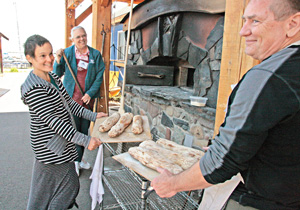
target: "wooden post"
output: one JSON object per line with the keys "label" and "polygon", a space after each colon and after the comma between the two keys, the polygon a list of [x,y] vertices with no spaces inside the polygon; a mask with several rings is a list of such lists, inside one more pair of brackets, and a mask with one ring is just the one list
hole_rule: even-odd
{"label": "wooden post", "polygon": [[2,46],[1,42],[2,44],[1,35],[0,37],[0,61],[1,73],[3,73],[3,64],[2,51]]}
{"label": "wooden post", "polygon": [[125,96],[124,98],[125,93],[126,77],[126,71],[128,59],[128,55],[129,45],[131,34],[131,22],[133,10],[133,0],[131,0],[130,9],[128,24],[127,33],[126,46],[125,55],[125,59],[123,75],[122,92],[120,103],[119,112],[121,114],[125,113]]}
{"label": "wooden post", "polygon": [[0,34],[0,63],[1,73],[5,72],[3,70],[3,64],[2,49],[2,39],[1,41],[2,37],[3,37],[8,40],[9,40],[6,36],[1,33]]}
{"label": "wooden post", "polygon": [[[104,60],[105,66],[105,78],[105,82],[102,82],[100,89],[100,100],[98,103],[96,110],[98,112],[106,112],[108,109],[108,101],[109,100],[105,101],[105,89],[108,97],[109,81],[110,56],[111,27],[111,12],[112,0],[93,0],[93,5],[92,10],[93,18],[92,22],[93,26],[92,35],[92,47],[100,51],[101,53],[102,45],[102,41],[103,37],[101,33],[103,26],[106,33],[104,45],[102,55]],[[106,88],[104,88],[104,84],[106,84]]]}
{"label": "wooden post", "polygon": [[70,9],[68,0],[65,0],[65,48],[70,47],[72,45],[72,41],[70,39],[70,33],[72,28],[76,26],[75,23],[75,9]]}
{"label": "wooden post", "polygon": [[245,45],[245,39],[240,37],[239,32],[241,29],[243,24],[242,17],[246,6],[249,0],[239,1],[241,0],[226,0],[225,20],[224,27],[223,44],[221,66],[220,75],[218,96],[218,100],[216,112],[215,127],[214,134],[216,135],[218,133],[219,127],[223,122],[225,117],[225,112],[227,104],[228,98],[232,90],[230,86],[237,83],[248,70],[259,62],[248,56],[244,53]]}

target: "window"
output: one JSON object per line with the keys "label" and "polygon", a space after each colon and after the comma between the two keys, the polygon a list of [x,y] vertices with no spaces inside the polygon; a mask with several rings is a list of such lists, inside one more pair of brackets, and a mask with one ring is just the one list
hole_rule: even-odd
{"label": "window", "polygon": [[125,32],[123,31],[118,31],[117,44],[117,60],[125,60],[126,42],[125,44]]}

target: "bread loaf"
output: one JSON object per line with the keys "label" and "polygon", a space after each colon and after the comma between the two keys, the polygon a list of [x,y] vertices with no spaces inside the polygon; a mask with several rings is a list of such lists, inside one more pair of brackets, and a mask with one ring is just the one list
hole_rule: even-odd
{"label": "bread loaf", "polygon": [[104,132],[108,131],[117,123],[120,118],[120,114],[117,112],[116,112],[110,116],[104,121],[100,124],[99,129],[100,132]]}
{"label": "bread loaf", "polygon": [[137,134],[141,134],[143,131],[143,120],[141,116],[139,115],[137,115],[133,117],[133,120],[131,129],[132,133]]}
{"label": "bread loaf", "polygon": [[164,168],[170,171],[171,173],[176,174],[177,174],[184,170],[178,165],[173,163],[173,162],[166,158],[158,152],[152,149],[145,148],[139,147],[131,147],[128,151],[128,152],[132,157],[136,159],[144,165],[152,169],[156,170],[158,168],[156,167]]}
{"label": "bread loaf", "polygon": [[155,150],[156,151],[167,159],[171,160],[171,161],[180,166],[185,170],[189,168],[193,165],[199,160],[200,160],[200,156],[192,157],[185,155],[181,153],[170,150],[165,148],[151,140],[148,140],[141,143],[140,143],[139,147]]}
{"label": "bread loaf", "polygon": [[112,138],[115,137],[116,137],[123,133],[125,129],[129,126],[132,121],[133,117],[133,114],[131,113],[126,113],[122,114],[119,120],[111,129],[108,133],[108,136]]}
{"label": "bread loaf", "polygon": [[198,150],[188,147],[181,145],[178,144],[172,141],[165,139],[161,138],[157,140],[156,143],[167,149],[177,152],[178,152],[193,158],[198,158],[200,159],[205,153],[202,151]]}

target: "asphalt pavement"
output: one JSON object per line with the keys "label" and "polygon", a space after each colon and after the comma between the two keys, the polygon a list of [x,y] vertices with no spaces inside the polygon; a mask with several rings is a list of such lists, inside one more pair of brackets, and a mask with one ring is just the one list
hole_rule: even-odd
{"label": "asphalt pavement", "polygon": [[[30,119],[27,106],[22,103],[20,92],[20,86],[26,78],[30,70],[24,70],[20,73],[8,73],[0,74],[0,89],[5,90],[3,95],[0,94],[0,178],[0,210],[25,210],[26,208],[28,197],[32,170],[33,158],[33,151],[31,150],[29,133],[30,123]],[[89,192],[91,180],[89,178],[93,169],[89,170],[81,170],[80,179],[80,191],[77,200],[80,210],[91,210],[91,199]],[[108,207],[111,206],[117,206],[117,204],[109,190],[105,187],[104,202],[103,209],[121,209],[118,207]],[[85,151],[84,159],[87,160],[93,167],[97,154],[97,150],[92,151],[86,150]],[[110,155],[105,150],[105,161],[110,160]],[[96,209],[100,209],[100,205],[97,205]],[[77,209],[75,206],[73,209]]]}

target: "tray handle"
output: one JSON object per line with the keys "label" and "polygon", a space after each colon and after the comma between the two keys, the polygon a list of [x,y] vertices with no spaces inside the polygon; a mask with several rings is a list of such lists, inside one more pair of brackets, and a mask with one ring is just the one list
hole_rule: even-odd
{"label": "tray handle", "polygon": [[147,74],[140,72],[138,72],[138,77],[143,78],[153,78],[162,79],[166,76],[164,74],[158,75],[160,74]]}

